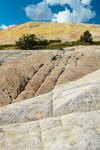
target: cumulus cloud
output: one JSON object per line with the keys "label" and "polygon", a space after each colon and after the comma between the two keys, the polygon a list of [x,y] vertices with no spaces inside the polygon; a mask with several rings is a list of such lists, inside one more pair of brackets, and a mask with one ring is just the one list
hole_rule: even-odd
{"label": "cumulus cloud", "polygon": [[93,12],[89,9],[83,7],[79,10],[73,10],[73,12],[69,12],[71,11],[66,8],[66,10],[61,12],[61,10],[58,14],[54,14],[53,18],[52,19],[53,22],[70,23],[74,23],[72,22],[80,23],[89,21],[89,20],[95,16],[95,12]]}
{"label": "cumulus cloud", "polygon": [[51,10],[48,6],[46,0],[45,0],[41,2],[36,5],[30,5],[25,8],[26,15],[32,19],[33,20],[50,20],[52,16],[52,14]]}
{"label": "cumulus cloud", "polygon": [[[87,22],[94,17],[95,17],[96,13],[95,12],[91,10],[91,1],[93,0],[44,0],[36,5],[30,5],[25,8],[26,14],[29,17],[33,20],[50,20],[56,22],[67,23],[71,23],[75,22],[78,23]],[[51,8],[51,9],[49,7],[50,5],[53,6],[59,5],[58,4],[62,5],[66,8],[65,9],[64,11],[59,11],[58,13],[54,14],[52,12],[52,6]],[[71,10],[69,9],[67,8],[70,8],[66,6],[70,6]]]}
{"label": "cumulus cloud", "polygon": [[79,7],[81,4],[87,5],[91,3],[91,0],[46,0],[47,2],[47,4],[52,5],[57,5],[58,4],[63,5],[67,4],[71,6],[73,8]]}
{"label": "cumulus cloud", "polygon": [[55,5],[57,4],[64,5],[66,4],[70,6],[72,10],[72,12],[66,7],[64,11],[60,12],[62,11],[59,11],[58,14],[53,14],[52,21],[56,22],[67,23],[74,23],[72,22],[80,23],[89,21],[91,18],[95,17],[96,13],[90,9],[90,6],[91,0],[80,0],[82,1],[78,0],[61,0],[63,1],[59,0],[47,0],[47,3],[50,5]]}
{"label": "cumulus cloud", "polygon": [[12,24],[12,25],[7,26],[3,24],[0,26],[0,29],[4,30],[2,29],[7,29],[9,27],[14,26],[16,26]]}
{"label": "cumulus cloud", "polygon": [[53,6],[54,5],[60,4],[61,5],[65,5],[66,4],[70,5],[71,8],[78,8],[82,2],[81,2],[78,0],[45,0],[48,2],[46,3]]}
{"label": "cumulus cloud", "polygon": [[85,5],[87,5],[91,3],[91,0],[82,0],[81,2]]}

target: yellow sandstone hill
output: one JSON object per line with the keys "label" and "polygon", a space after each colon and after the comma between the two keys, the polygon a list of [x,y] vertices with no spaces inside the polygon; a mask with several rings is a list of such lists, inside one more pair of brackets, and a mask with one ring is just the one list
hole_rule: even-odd
{"label": "yellow sandstone hill", "polygon": [[60,39],[64,42],[65,41],[69,41],[78,40],[83,33],[84,31],[89,30],[91,33],[93,37],[93,39],[97,41],[100,40],[100,25],[85,24],[73,23],[65,23],[47,22],[29,22],[27,23],[10,27],[4,30],[1,30],[0,33],[0,44],[14,44],[16,40],[17,40],[24,34],[36,34],[37,37],[43,39]]}

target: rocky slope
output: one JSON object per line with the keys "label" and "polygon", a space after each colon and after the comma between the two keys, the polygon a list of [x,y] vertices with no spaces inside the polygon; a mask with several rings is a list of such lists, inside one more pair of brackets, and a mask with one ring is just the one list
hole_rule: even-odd
{"label": "rocky slope", "polygon": [[0,106],[2,106],[17,102],[23,100],[35,97],[49,92],[53,90],[55,86],[63,83],[72,81],[80,78],[87,74],[92,72],[98,69],[100,69],[100,46],[91,46],[87,47],[78,47],[70,48],[63,50],[59,50],[29,51],[0,51],[0,65],[1,63],[0,70]]}
{"label": "rocky slope", "polygon": [[56,85],[54,89],[49,93],[29,99],[5,106],[0,108],[0,146],[1,150],[7,149],[12,150],[26,150],[24,149],[30,150],[34,149],[35,150],[99,150],[100,148],[100,69],[87,75],[82,78],[75,81],[70,81],[72,82]]}
{"label": "rocky slope", "polygon": [[71,41],[78,40],[83,33],[84,31],[89,30],[93,36],[93,39],[97,41],[99,40],[100,42],[100,25],[87,24],[71,23],[64,23],[46,22],[29,22],[27,23],[15,26],[10,27],[4,30],[0,30],[0,44],[14,44],[16,40],[17,40],[24,34],[36,34],[37,37],[43,39],[49,39],[47,40],[54,39],[60,39],[64,42],[65,41]]}
{"label": "rocky slope", "polygon": [[0,51],[0,118],[0,150],[100,150],[100,46],[91,46],[85,47],[79,46],[81,47],[75,47],[69,48],[62,50],[53,50],[31,51]]}

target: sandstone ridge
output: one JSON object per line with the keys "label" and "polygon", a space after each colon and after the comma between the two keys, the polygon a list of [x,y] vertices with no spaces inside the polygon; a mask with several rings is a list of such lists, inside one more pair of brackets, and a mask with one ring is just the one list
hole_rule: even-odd
{"label": "sandstone ridge", "polygon": [[34,98],[29,99],[5,106],[0,108],[0,145],[2,150],[7,149],[11,150],[12,149],[16,150],[20,149],[22,150],[26,149],[31,150],[31,149],[38,150],[91,150],[100,149],[100,69],[89,74],[78,80],[67,83],[56,85],[54,89],[49,93],[38,96]]}

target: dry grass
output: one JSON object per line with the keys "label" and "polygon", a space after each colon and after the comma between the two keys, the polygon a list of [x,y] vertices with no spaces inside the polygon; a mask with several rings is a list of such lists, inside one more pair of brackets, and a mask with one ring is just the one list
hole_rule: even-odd
{"label": "dry grass", "polygon": [[[0,33],[0,44],[14,44],[15,42],[15,40],[17,40],[24,34],[36,34],[37,37],[43,39],[49,39],[47,40],[54,39],[61,39],[63,42],[68,41],[73,41],[78,40],[83,33],[84,31],[88,30],[92,33],[94,40],[98,40],[100,41],[100,35],[99,37],[100,29],[100,25],[95,25],[72,23],[64,23],[46,22],[30,22],[16,26],[10,27],[4,30],[1,30]],[[97,38],[98,36],[98,39]]]}

